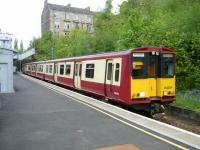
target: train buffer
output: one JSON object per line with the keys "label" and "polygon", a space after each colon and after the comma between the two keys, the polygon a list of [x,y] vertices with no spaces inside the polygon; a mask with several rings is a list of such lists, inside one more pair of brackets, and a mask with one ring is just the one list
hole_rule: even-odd
{"label": "train buffer", "polygon": [[120,149],[131,150],[152,150],[195,149],[200,149],[200,135],[195,134],[139,115],[120,108],[71,91],[34,78],[23,75],[17,75],[14,77],[15,85],[15,93],[11,94],[0,94],[0,101],[1,105],[0,112],[0,149],[18,149],[23,150],[28,149],[47,150],[100,150],[116,150]]}

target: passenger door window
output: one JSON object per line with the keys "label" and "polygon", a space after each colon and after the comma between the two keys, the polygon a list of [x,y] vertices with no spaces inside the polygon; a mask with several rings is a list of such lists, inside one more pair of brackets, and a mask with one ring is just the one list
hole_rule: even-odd
{"label": "passenger door window", "polygon": [[155,77],[153,78],[157,77],[157,65],[158,61],[157,60],[158,56],[156,55],[152,55],[152,53],[150,53],[149,56],[148,71],[148,77]]}
{"label": "passenger door window", "polygon": [[115,82],[118,82],[119,80],[119,76],[120,70],[119,72],[120,68],[120,64],[118,63],[116,63],[115,74]]}
{"label": "passenger door window", "polygon": [[108,63],[108,69],[107,76],[107,80],[111,80],[112,76],[113,68],[113,64],[112,63]]}

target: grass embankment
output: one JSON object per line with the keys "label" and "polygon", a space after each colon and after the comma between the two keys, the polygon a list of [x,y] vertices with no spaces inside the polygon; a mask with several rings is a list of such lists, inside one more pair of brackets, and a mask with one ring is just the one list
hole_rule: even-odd
{"label": "grass embankment", "polygon": [[187,99],[182,96],[178,96],[177,95],[176,100],[173,104],[174,106],[178,106],[184,108],[192,110],[200,113],[200,102],[196,100],[191,99]]}

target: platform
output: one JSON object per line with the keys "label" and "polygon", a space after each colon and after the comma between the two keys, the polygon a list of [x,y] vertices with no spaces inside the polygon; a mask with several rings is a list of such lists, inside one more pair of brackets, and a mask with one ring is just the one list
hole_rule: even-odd
{"label": "platform", "polygon": [[[108,147],[123,145],[130,145],[139,149],[146,150],[152,150],[195,149],[195,148],[176,140],[157,133],[141,126],[139,126],[130,121],[121,119],[121,121],[117,120],[117,116],[107,111],[103,113],[92,107],[76,101],[70,96],[65,95],[58,92],[55,92],[42,86],[37,83],[24,78],[18,75],[14,76],[15,93],[11,94],[1,94],[0,97],[1,106],[0,111],[0,149],[5,150],[15,150],[17,149],[24,150],[87,150],[100,149]],[[138,128],[143,130],[147,132],[136,129]],[[138,127],[134,128],[129,125]]]}

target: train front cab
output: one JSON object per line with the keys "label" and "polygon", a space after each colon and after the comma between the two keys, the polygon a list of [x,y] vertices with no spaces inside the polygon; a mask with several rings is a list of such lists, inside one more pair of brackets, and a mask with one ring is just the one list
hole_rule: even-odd
{"label": "train front cab", "polygon": [[[147,107],[141,109],[149,109],[153,113],[162,112],[164,107],[163,108],[163,104],[169,103],[175,100],[175,55],[173,51],[168,49],[155,48],[151,49],[148,49],[145,51],[133,51],[132,56],[132,72],[131,77],[132,75],[131,82],[131,98],[134,104],[136,104],[132,106],[137,106],[137,104],[140,104],[138,108],[141,107]],[[150,105],[145,105],[148,104]]]}

